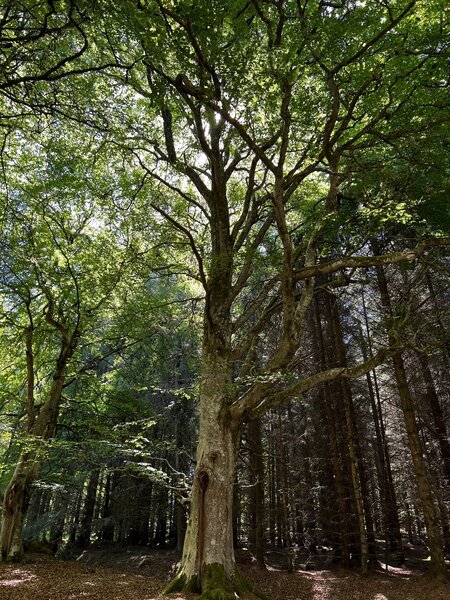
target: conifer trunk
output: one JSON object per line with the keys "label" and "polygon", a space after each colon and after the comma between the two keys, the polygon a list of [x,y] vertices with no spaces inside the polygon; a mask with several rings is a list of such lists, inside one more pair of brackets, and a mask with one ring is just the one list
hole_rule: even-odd
{"label": "conifer trunk", "polygon": [[251,482],[252,486],[250,495],[251,501],[250,513],[251,527],[250,535],[251,541],[251,546],[255,554],[257,565],[261,568],[265,568],[264,553],[264,473],[263,452],[261,434],[261,421],[258,419],[248,424],[248,436],[250,448],[250,466]]}
{"label": "conifer trunk", "polygon": [[[410,449],[418,492],[426,527],[431,559],[430,570],[432,574],[438,577],[447,577],[448,573],[444,558],[443,547],[443,538],[440,530],[439,517],[434,502],[423,449],[416,422],[414,404],[409,388],[404,363],[401,353],[397,352],[393,357],[394,372],[407,433],[408,445]],[[381,299],[383,305],[391,317],[393,313],[389,292],[383,267],[377,266],[376,270]],[[389,343],[394,346],[396,341],[388,331]]]}
{"label": "conifer trunk", "polygon": [[100,473],[99,469],[95,469],[90,475],[85,497],[82,517],[79,531],[78,533],[76,542],[81,548],[89,545],[90,541],[94,512]]}
{"label": "conifer trunk", "polygon": [[439,445],[443,463],[443,469],[446,479],[447,485],[450,485],[450,443],[446,425],[446,421],[439,400],[427,356],[421,352],[417,352],[418,358],[421,366],[422,374],[426,388],[426,394],[425,399],[431,412],[434,428]]}
{"label": "conifer trunk", "polygon": [[[369,559],[369,534],[373,535],[370,546],[373,554],[374,550],[373,527],[370,512],[366,512],[366,508],[364,499],[365,483],[361,470],[362,460],[358,460],[358,435],[353,406],[353,402],[349,383],[345,380],[340,380],[340,396],[343,402],[346,428],[346,437],[350,468],[350,472],[358,526],[360,551],[360,565],[363,573],[367,571]],[[328,300],[333,337],[335,357],[339,366],[347,366],[346,352],[344,344],[339,312],[336,299],[328,296]]]}
{"label": "conifer trunk", "polygon": [[[333,473],[333,478],[338,510],[337,519],[339,524],[340,544],[335,550],[335,559],[341,562],[345,566],[350,566],[350,542],[348,532],[348,523],[346,517],[347,512],[346,501],[346,493],[344,488],[343,473],[341,466],[341,456],[338,438],[336,419],[336,408],[329,383],[325,383],[323,387],[323,392],[325,407],[327,428],[330,445]],[[315,327],[315,337],[320,357],[321,369],[324,370],[329,366],[325,349],[325,344],[320,315],[320,309],[318,297],[316,296],[314,301]],[[329,308],[327,303],[326,308]]]}

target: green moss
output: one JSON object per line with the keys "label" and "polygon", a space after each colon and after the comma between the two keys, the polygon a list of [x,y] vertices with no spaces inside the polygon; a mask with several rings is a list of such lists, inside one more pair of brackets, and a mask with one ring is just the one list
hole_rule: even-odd
{"label": "green moss", "polygon": [[186,583],[186,579],[185,575],[181,574],[172,579],[170,583],[164,588],[163,593],[163,594],[167,594],[175,592],[181,592],[184,590]]}
{"label": "green moss", "polygon": [[249,581],[240,571],[236,570],[234,577],[234,581],[237,588],[243,591],[242,592],[248,596],[252,596],[258,598],[262,600],[269,600],[268,596],[267,596],[260,590]]}
{"label": "green moss", "polygon": [[200,593],[201,589],[200,590],[199,579],[196,575],[188,580],[187,580],[186,576],[182,573],[174,578],[164,589],[162,594],[168,594],[177,592],[194,593]]}
{"label": "green moss", "polygon": [[203,600],[236,600],[235,592],[238,592],[227,577],[223,565],[216,563],[212,563],[203,566],[201,577],[202,590],[203,594],[199,597]]}
{"label": "green moss", "polygon": [[231,581],[226,574],[223,565],[216,563],[204,565],[202,572],[202,593],[200,600],[236,600],[236,598],[253,598],[257,597],[263,600],[269,600],[266,596],[252,585],[240,572],[236,570]]}
{"label": "green moss", "polygon": [[198,576],[193,576],[188,580],[184,589],[185,592],[190,593],[199,593],[201,592],[201,588],[199,578]]}
{"label": "green moss", "polygon": [[200,582],[200,577],[195,576],[187,580],[186,576],[182,573],[173,579],[166,587],[163,592],[165,594],[176,592],[193,593],[201,593],[199,600],[228,600],[259,598],[263,600],[269,600],[263,593],[256,589],[246,577],[236,570],[232,579],[227,578],[223,565],[218,563],[214,563],[203,566]]}

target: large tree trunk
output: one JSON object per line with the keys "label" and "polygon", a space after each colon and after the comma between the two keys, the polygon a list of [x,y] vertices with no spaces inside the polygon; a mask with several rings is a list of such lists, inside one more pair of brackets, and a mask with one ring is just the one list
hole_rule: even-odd
{"label": "large tree trunk", "polygon": [[166,588],[166,592],[178,591],[202,593],[202,599],[236,600],[236,594],[251,591],[250,586],[237,570],[234,557],[232,519],[233,489],[239,436],[237,428],[233,428],[228,418],[226,393],[230,390],[231,376],[229,362],[213,352],[206,351],[203,362],[202,385],[200,404],[200,427],[197,451],[197,462],[191,495],[190,517],[186,535],[180,573]]}

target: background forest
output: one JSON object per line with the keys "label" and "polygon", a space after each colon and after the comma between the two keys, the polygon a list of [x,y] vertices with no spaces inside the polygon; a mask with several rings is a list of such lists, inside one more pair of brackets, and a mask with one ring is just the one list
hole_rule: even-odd
{"label": "background forest", "polygon": [[[427,559],[432,573],[445,578],[450,547],[450,386],[449,287],[450,203],[448,195],[448,34],[444,1],[402,1],[161,1],[2,1],[0,15],[0,490],[3,500],[1,551],[3,560],[20,560],[24,549],[48,547],[69,558],[90,545],[184,549],[181,571],[172,588],[204,592],[225,588],[231,595],[248,585],[235,576],[233,550],[245,548],[258,566],[273,562],[289,570],[339,565],[365,570],[382,562],[395,566]],[[219,564],[220,583],[208,567]]]}

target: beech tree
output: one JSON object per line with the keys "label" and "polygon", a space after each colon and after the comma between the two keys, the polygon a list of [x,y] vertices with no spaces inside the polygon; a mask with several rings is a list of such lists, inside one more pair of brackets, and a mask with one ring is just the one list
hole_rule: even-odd
{"label": "beech tree", "polygon": [[[423,198],[409,193],[410,175],[416,164],[414,147],[443,140],[446,115],[446,64],[441,22],[444,8],[440,1],[330,2],[218,0],[197,2],[153,0],[95,1],[88,23],[77,3],[41,3],[20,22],[37,23],[3,56],[20,67],[18,77],[8,70],[4,88],[15,90],[14,109],[30,97],[27,83],[67,81],[71,74],[80,85],[61,85],[49,112],[90,125],[105,157],[102,201],[112,193],[115,202],[105,210],[112,224],[116,210],[127,205],[132,223],[145,218],[144,231],[154,228],[160,236],[153,258],[159,275],[189,277],[203,304],[198,448],[190,504],[190,516],[180,571],[166,591],[199,591],[205,600],[259,592],[237,572],[233,550],[232,508],[237,454],[243,425],[322,384],[335,382],[343,394],[342,418],[350,445],[351,480],[358,516],[362,568],[366,570],[369,547],[366,528],[370,511],[364,506],[351,397],[345,382],[366,375],[390,355],[400,365],[401,342],[396,336],[347,362],[338,315],[330,309],[337,344],[333,358],[323,351],[316,369],[303,361],[306,331],[319,290],[349,285],[357,270],[419,260],[433,247],[449,245],[449,239],[424,225],[402,248],[386,253],[372,252],[368,241],[425,204]],[[38,189],[39,238],[47,240],[42,247],[33,245],[35,233],[25,218],[26,202],[13,203],[19,216],[8,249],[15,265],[7,263],[3,285],[21,305],[16,317],[15,301],[7,300],[5,314],[26,336],[28,432],[40,446],[53,433],[68,365],[93,314],[102,303],[90,297],[93,274],[109,279],[102,300],[113,294],[111,267],[93,221],[89,238],[94,248],[88,252],[83,235],[90,218],[78,220],[68,184],[69,209],[46,199],[45,189]],[[2,555],[20,554],[20,522],[28,488],[42,465],[26,450],[5,496]],[[59,345],[50,383],[44,391],[39,412],[35,402],[35,327],[53,328]],[[431,567],[442,576],[447,570],[425,486],[421,486],[421,497],[432,547]],[[66,30],[73,30],[78,43],[71,40],[49,64],[41,42],[64,39]],[[48,247],[65,266],[60,272],[42,268]],[[17,30],[16,21],[12,2],[1,21],[8,32]],[[88,253],[89,272],[75,268],[74,250]],[[118,201],[113,190],[128,168],[133,173]],[[74,89],[78,97],[96,92],[96,102],[68,102]],[[41,60],[33,64],[27,43],[37,41]],[[160,251],[162,236],[167,235],[170,254]],[[30,243],[31,266],[26,263],[27,248],[16,237]],[[60,162],[58,176],[64,183],[67,167]],[[125,255],[135,256],[135,247],[125,242]],[[341,245],[342,231],[353,231]],[[56,133],[60,124],[55,119],[49,123]],[[320,318],[316,317],[320,345]],[[407,432],[415,437],[411,421]],[[96,77],[77,77],[92,72]]]}
{"label": "beech tree", "polygon": [[32,130],[27,137],[27,148],[19,146],[24,139],[21,131],[11,135],[4,150],[4,158],[10,162],[4,182],[1,219],[3,234],[1,242],[0,279],[1,310],[0,317],[2,343],[10,345],[7,370],[23,369],[25,378],[14,381],[10,394],[19,397],[21,451],[14,471],[4,493],[1,535],[1,557],[5,560],[19,560],[23,554],[22,539],[23,520],[33,491],[33,483],[38,478],[45,460],[48,441],[54,436],[63,403],[63,391],[96,360],[86,347],[92,344],[97,321],[107,318],[108,310],[112,310],[138,253],[131,243],[130,227],[125,221],[115,226],[107,225],[99,211],[99,202],[92,165],[94,154],[99,161],[96,145],[86,143],[76,151],[70,132],[65,129],[60,121],[54,121],[48,132],[36,136]]}
{"label": "beech tree", "polygon": [[[445,119],[443,43],[439,26],[443,5],[417,2],[314,3],[241,1],[188,3],[141,0],[138,4],[98,2],[114,59],[127,75],[113,78],[117,85],[133,89],[124,102],[114,141],[142,171],[142,193],[150,194],[149,209],[172,226],[176,239],[188,245],[193,256],[187,270],[204,291],[204,316],[200,396],[200,429],[190,515],[180,572],[167,589],[197,591],[205,598],[232,598],[253,588],[238,573],[233,556],[232,509],[236,456],[242,424],[262,416],[267,410],[329,380],[358,378],[401,349],[394,343],[378,348],[371,357],[352,366],[341,365],[312,373],[292,370],[301,358],[302,339],[318,277],[328,275],[328,285],[344,284],[356,269],[417,260],[432,246],[449,244],[445,237],[425,238],[402,250],[376,256],[371,254],[364,240],[382,225],[387,212],[391,219],[401,218],[405,208],[394,194],[380,192],[365,205],[356,205],[349,217],[344,194],[389,163],[410,164],[405,148],[411,139],[425,145],[429,132],[438,130]],[[350,246],[331,255],[328,249],[347,217],[363,229]],[[441,548],[435,547],[432,556],[432,569],[442,574],[446,571]],[[263,345],[263,335],[276,322],[280,327],[270,348]],[[406,185],[407,169],[399,169],[397,186]]]}

